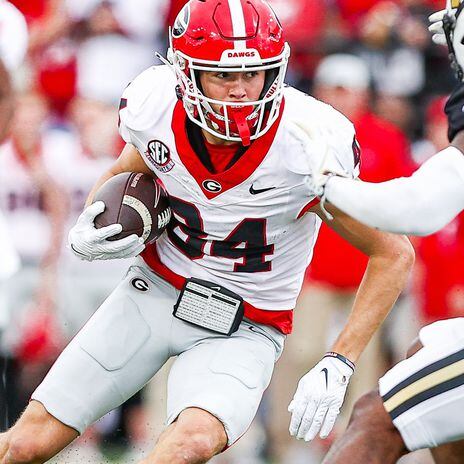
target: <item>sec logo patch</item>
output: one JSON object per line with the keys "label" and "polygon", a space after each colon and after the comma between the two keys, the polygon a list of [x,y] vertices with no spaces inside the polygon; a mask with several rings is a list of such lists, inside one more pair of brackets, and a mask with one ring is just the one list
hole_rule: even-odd
{"label": "sec logo patch", "polygon": [[155,167],[157,169],[162,172],[168,172],[174,167],[174,163],[171,158],[170,151],[166,144],[161,141],[157,140],[152,140],[148,143],[145,155],[149,160]]}

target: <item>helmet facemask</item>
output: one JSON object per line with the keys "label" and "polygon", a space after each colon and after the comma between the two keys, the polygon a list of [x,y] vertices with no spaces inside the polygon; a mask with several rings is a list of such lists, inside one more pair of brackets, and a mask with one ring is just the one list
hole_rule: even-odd
{"label": "helmet facemask", "polygon": [[[172,45],[168,51],[168,59],[177,79],[185,110],[189,119],[206,131],[219,138],[225,140],[239,142],[246,146],[267,132],[278,117],[283,94],[283,87],[290,49],[286,43],[283,53],[276,57],[248,64],[243,63],[239,65],[221,65],[216,62],[194,59],[178,51],[173,51]],[[199,71],[214,72],[243,72],[262,71],[266,72],[265,84],[259,99],[255,101],[235,102],[216,100],[204,95],[199,80]],[[218,106],[220,111],[213,110],[213,105]]]}

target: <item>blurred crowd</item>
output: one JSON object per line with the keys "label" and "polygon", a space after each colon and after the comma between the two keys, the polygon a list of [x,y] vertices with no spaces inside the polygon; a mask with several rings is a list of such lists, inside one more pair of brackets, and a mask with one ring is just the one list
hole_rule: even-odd
{"label": "blurred crowd", "polygon": [[[0,0],[0,59],[8,70],[15,90],[15,113],[0,147],[0,240],[7,234],[14,250],[1,250],[0,283],[0,356],[1,360],[0,431],[16,420],[33,390],[67,341],[76,333],[120,279],[127,265],[125,261],[85,263],[77,260],[65,246],[67,232],[84,206],[86,195],[101,173],[111,164],[124,145],[117,132],[119,98],[124,88],[139,72],[158,62],[153,52],[166,53],[168,29],[185,0]],[[444,7],[444,0],[269,0],[284,26],[292,50],[287,82],[335,107],[354,122],[361,151],[361,179],[377,182],[410,174],[429,157],[447,145],[444,103],[455,83],[445,48],[433,45],[427,29],[427,15]],[[289,438],[287,406],[300,377],[320,358],[345,320],[368,259],[323,225],[295,315],[295,333],[291,335],[251,433],[216,461],[223,463],[317,463],[331,441],[302,444]],[[420,326],[437,319],[464,315],[464,218],[463,214],[434,236],[413,240],[418,260],[408,289],[362,358],[344,412],[346,418],[355,398],[374,387],[379,376],[404,354]],[[121,408],[102,419],[82,438],[71,462],[78,462],[78,454],[88,462],[100,462],[130,453],[138,453],[149,447],[161,430],[165,392],[159,380]],[[340,432],[346,423],[343,417],[337,425]]]}

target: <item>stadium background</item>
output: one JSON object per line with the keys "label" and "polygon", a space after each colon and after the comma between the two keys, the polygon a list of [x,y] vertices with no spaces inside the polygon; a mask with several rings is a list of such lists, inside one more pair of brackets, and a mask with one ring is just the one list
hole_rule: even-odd
{"label": "stadium background", "polygon": [[[7,138],[0,147],[0,211],[21,263],[16,273],[0,284],[0,310],[1,354],[0,431],[12,423],[27,402],[29,396],[67,340],[78,330],[123,274],[127,263],[81,263],[64,248],[67,232],[81,210],[87,193],[101,172],[109,166],[123,145],[117,131],[119,97],[128,82],[147,66],[158,64],[153,51],[166,51],[167,28],[185,2],[179,0],[11,0],[26,18],[29,39],[26,58],[11,71],[16,93],[15,115]],[[284,25],[292,51],[287,82],[334,105],[354,122],[361,147],[361,178],[375,182],[411,173],[418,165],[447,144],[443,104],[455,81],[448,64],[446,49],[432,44],[427,28],[427,15],[443,7],[444,0],[269,0]],[[418,259],[408,288],[363,357],[335,432],[325,442],[301,443],[289,438],[286,408],[300,378],[320,357],[343,323],[367,259],[323,227],[296,312],[296,325],[250,433],[213,462],[251,464],[309,464],[319,462],[335,436],[343,430],[354,400],[375,385],[376,379],[393,363],[401,359],[420,326],[440,318],[464,316],[464,215],[430,238],[413,239]],[[152,445],[163,426],[166,368],[159,377],[120,409],[108,414],[53,462],[132,462]],[[413,455],[403,462],[429,463],[428,452]],[[2,47],[14,46],[17,37],[13,33]]]}

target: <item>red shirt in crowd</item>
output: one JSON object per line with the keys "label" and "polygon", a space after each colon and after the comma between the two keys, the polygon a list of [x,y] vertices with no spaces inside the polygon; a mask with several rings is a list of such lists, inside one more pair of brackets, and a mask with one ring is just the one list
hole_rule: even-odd
{"label": "red shirt in crowd", "polygon": [[[413,169],[409,154],[409,144],[402,132],[390,123],[370,113],[367,113],[354,122],[358,140],[361,147],[361,179],[366,181],[377,182],[383,181],[398,177],[410,175]],[[368,258],[329,228],[323,223],[315,248],[313,260],[307,271],[307,279],[344,291],[353,291],[359,286],[367,264]]]}
{"label": "red shirt in crowd", "polygon": [[460,214],[454,221],[437,233],[431,236],[422,238],[418,246],[417,252],[418,258],[423,264],[422,274],[416,283],[417,299],[420,311],[424,319],[423,323],[428,323],[445,318],[464,316],[464,213]]}
{"label": "red shirt in crowd", "polygon": [[48,0],[8,0],[22,12],[25,17],[28,24],[30,25],[37,20],[41,19],[47,14]]}

